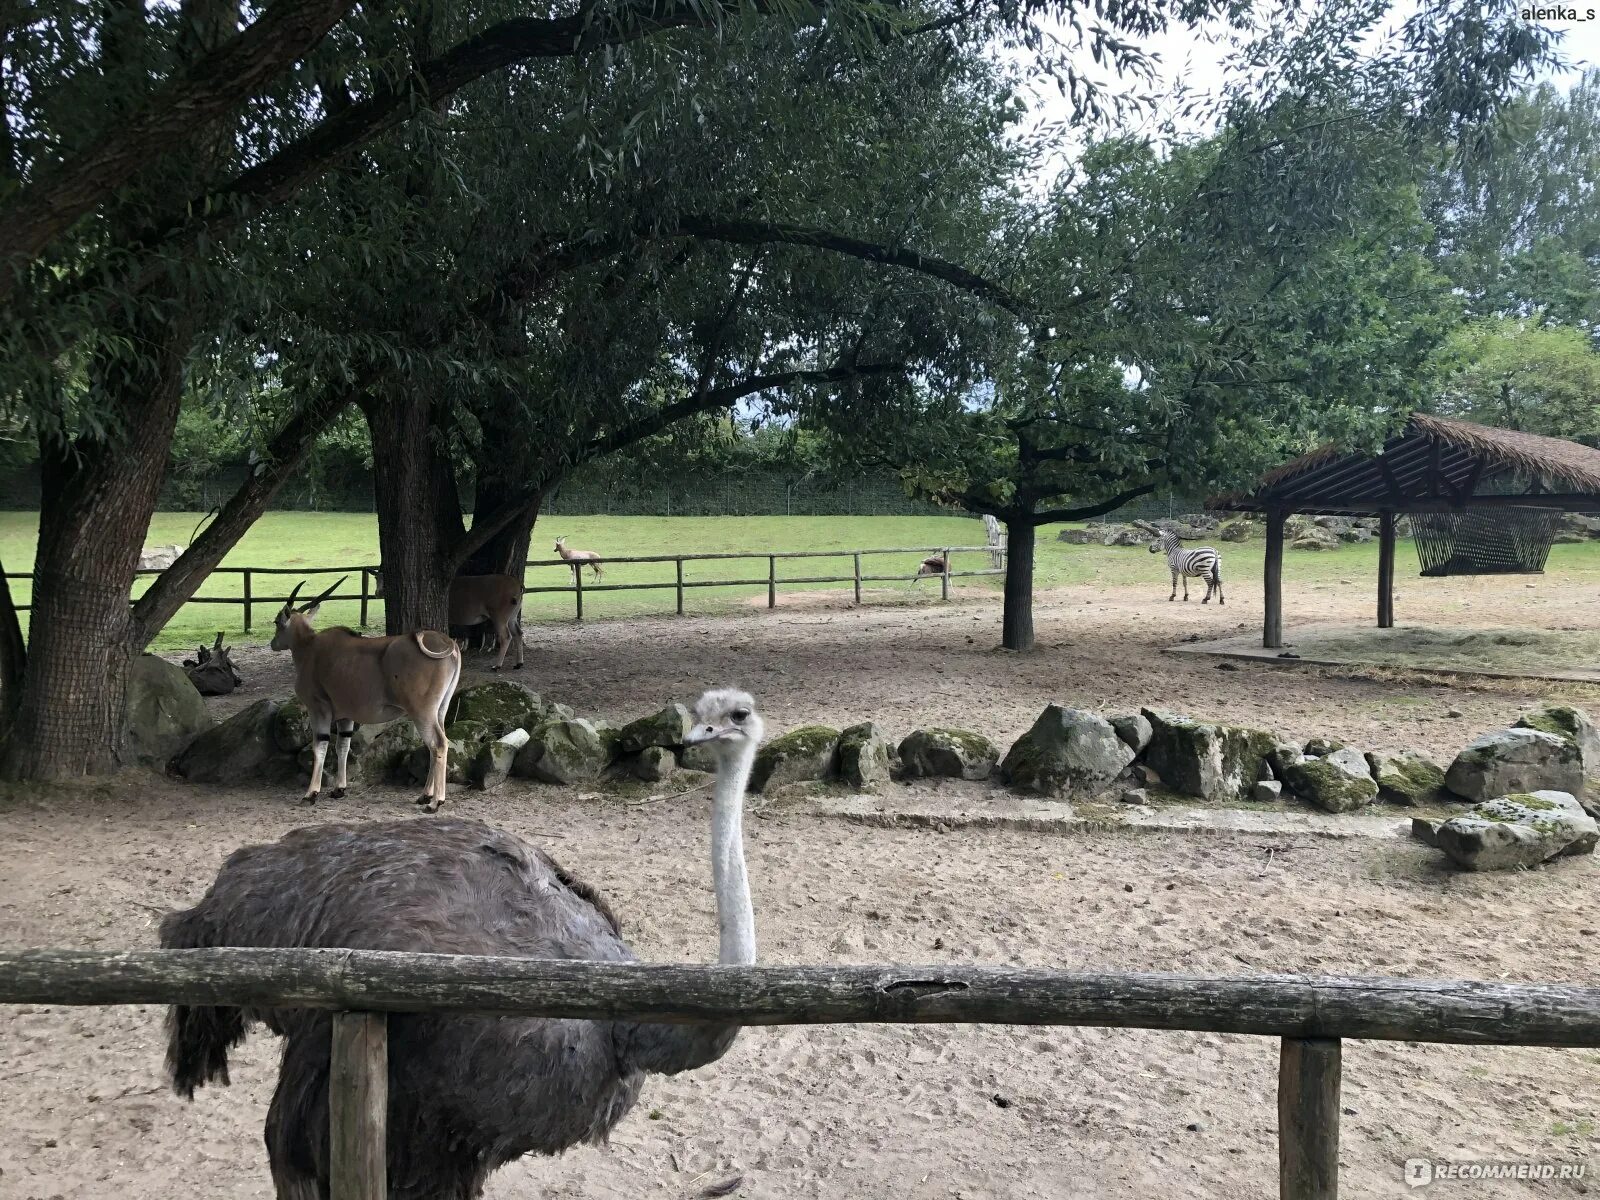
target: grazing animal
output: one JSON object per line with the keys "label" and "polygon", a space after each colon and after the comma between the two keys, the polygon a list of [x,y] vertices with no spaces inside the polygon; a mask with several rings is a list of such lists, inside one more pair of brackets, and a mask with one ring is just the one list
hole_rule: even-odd
{"label": "grazing animal", "polygon": [[[504,664],[508,651],[514,646],[517,652],[513,670],[524,667],[524,647],[521,622],[523,595],[522,580],[510,575],[456,576],[450,582],[447,600],[447,620],[452,632],[461,627],[473,627],[489,621],[494,631],[499,656],[491,669],[498,672]],[[382,568],[372,570],[376,596],[383,596]]]}
{"label": "grazing animal", "polygon": [[603,574],[598,554],[592,551],[570,549],[565,546],[566,536],[555,539],[554,550],[562,559],[571,564],[576,578],[580,575],[583,564],[590,566],[596,579],[600,579]]}
{"label": "grazing animal", "polygon": [[183,666],[188,677],[202,696],[228,695],[242,683],[242,676],[233,663],[228,651],[223,644],[224,632],[218,631],[213,647],[198,646],[196,659],[183,660]]}
{"label": "grazing animal", "polygon": [[1157,536],[1157,540],[1150,545],[1150,553],[1164,553],[1172,576],[1172,592],[1168,601],[1176,600],[1180,577],[1183,584],[1183,601],[1189,600],[1187,585],[1188,578],[1203,578],[1206,582],[1206,593],[1201,603],[1208,603],[1214,591],[1220,605],[1225,604],[1220,565],[1221,554],[1214,548],[1209,546],[1188,550],[1184,549],[1177,532],[1150,526],[1140,525]]}
{"label": "grazing animal", "polygon": [[351,737],[359,724],[385,721],[405,714],[413,721],[433,757],[425,792],[416,802],[428,813],[436,812],[445,797],[447,741],[442,722],[460,676],[461,652],[446,635],[430,630],[389,637],[364,637],[347,628],[335,627],[319,632],[310,625],[321,603],[343,583],[345,577],[298,610],[293,606],[303,583],[297,585],[276,617],[276,631],[270,644],[272,651],[290,650],[294,661],[296,695],[306,708],[314,736],[312,773],[303,802],[314,803],[319,796],[324,762],[332,730],[337,727],[339,738],[337,783],[332,797],[341,798],[347,786],[347,760]]}
{"label": "grazing animal", "polygon": [[947,569],[947,559],[945,553],[924,558],[920,563],[916,573],[908,586],[908,591],[914,588],[921,578],[931,576],[943,576]]}
{"label": "grazing animal", "polygon": [[[513,835],[471,820],[321,825],[292,831],[278,842],[234,851],[197,907],[167,915],[160,928],[163,947],[328,947],[622,962],[635,960],[603,898],[540,850]],[[704,1023],[646,1023],[447,1014],[392,1014],[389,1019],[388,1195],[394,1200],[474,1200],[495,1169],[527,1153],[556,1154],[579,1143],[600,1143],[636,1102],[646,1073],[674,1074],[713,1063],[732,1046],[738,1026]],[[176,1093],[189,1098],[203,1084],[229,1081],[227,1055],[256,1020],[286,1038],[278,1085],[267,1115],[265,1138],[278,1200],[312,1200],[329,1195],[329,1014],[312,1010],[174,1006],[168,1015],[168,1070]],[[719,762],[712,808],[712,863],[722,964],[755,962],[754,920],[743,855],[741,804],[763,726],[747,693],[716,689],[699,698],[690,740],[712,746]]]}

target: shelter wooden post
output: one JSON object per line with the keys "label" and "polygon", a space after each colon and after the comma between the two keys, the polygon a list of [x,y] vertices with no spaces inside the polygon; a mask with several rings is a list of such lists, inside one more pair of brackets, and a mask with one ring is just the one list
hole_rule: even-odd
{"label": "shelter wooden post", "polygon": [[1337,1200],[1340,1108],[1341,1042],[1336,1038],[1308,1038],[1284,1037],[1281,1044],[1278,1096],[1279,1126],[1280,1200]]}
{"label": "shelter wooden post", "polygon": [[332,1200],[385,1200],[387,1193],[386,1163],[387,1071],[387,1017],[381,1012],[334,1012],[332,1019],[332,1040],[329,1079],[330,1146],[330,1192]]}
{"label": "shelter wooden post", "polygon": [[1282,574],[1285,527],[1288,513],[1279,507],[1267,510],[1267,523],[1264,568],[1264,595],[1263,646],[1272,650],[1283,646],[1282,622]]}
{"label": "shelter wooden post", "polygon": [[1393,511],[1384,511],[1379,517],[1379,545],[1377,623],[1379,628],[1392,628],[1394,624],[1394,582],[1396,527],[1396,517]]}

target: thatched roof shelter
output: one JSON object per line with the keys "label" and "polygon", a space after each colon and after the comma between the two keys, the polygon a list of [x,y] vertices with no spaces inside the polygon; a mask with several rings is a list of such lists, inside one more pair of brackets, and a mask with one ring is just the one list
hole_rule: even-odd
{"label": "thatched roof shelter", "polygon": [[1600,451],[1571,441],[1418,413],[1375,454],[1349,453],[1329,444],[1269,471],[1253,490],[1213,497],[1207,508],[1267,514],[1265,647],[1282,646],[1281,582],[1284,524],[1289,514],[1378,516],[1380,541],[1378,625],[1392,627],[1395,524],[1398,514],[1413,515],[1425,575],[1540,571],[1561,512],[1600,512]]}

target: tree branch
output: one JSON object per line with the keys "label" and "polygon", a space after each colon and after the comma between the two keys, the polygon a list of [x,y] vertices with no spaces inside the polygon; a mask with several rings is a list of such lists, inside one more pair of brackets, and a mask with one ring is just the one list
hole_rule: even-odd
{"label": "tree branch", "polygon": [[1159,484],[1152,482],[1123,492],[1104,502],[1079,508],[1046,510],[1032,514],[1032,524],[1037,525],[1086,519],[1111,512],[1132,500],[1155,491]]}
{"label": "tree branch", "polygon": [[252,96],[258,88],[313,48],[355,5],[355,0],[276,0],[251,25],[148,98],[140,108],[71,159],[48,168],[0,209],[0,299],[17,286],[23,266],[81,217],[106,201],[144,165],[190,140]]}
{"label": "tree branch", "polygon": [[298,471],[318,439],[353,402],[361,386],[342,384],[325,388],[310,404],[292,416],[268,444],[263,460],[222,507],[217,516],[170,567],[163,571],[134,605],[131,614],[131,643],[143,648],[176,613],[264,511],[284,483]]}

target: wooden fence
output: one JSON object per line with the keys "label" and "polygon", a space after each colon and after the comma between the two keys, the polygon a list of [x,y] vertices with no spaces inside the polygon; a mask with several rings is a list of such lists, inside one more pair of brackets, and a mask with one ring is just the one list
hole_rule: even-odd
{"label": "wooden fence", "polygon": [[[855,603],[861,603],[863,583],[914,581],[918,574],[863,574],[863,557],[893,554],[944,555],[945,569],[938,577],[942,599],[948,599],[951,579],[1004,574],[1003,560],[988,568],[959,571],[950,569],[950,554],[982,553],[1000,561],[1004,553],[992,546],[953,546],[949,547],[883,548],[833,551],[737,552],[603,558],[600,565],[674,563],[674,581],[607,584],[585,583],[577,565],[558,559],[527,560],[523,579],[528,569],[559,569],[572,573],[572,583],[556,586],[524,586],[524,594],[570,593],[574,597],[575,619],[583,620],[585,594],[628,591],[676,591],[676,613],[683,616],[686,589],[749,586],[766,588],[768,608],[774,608],[780,585],[852,583]],[[379,568],[376,563],[320,567],[216,567],[210,576],[241,576],[241,593],[236,596],[193,595],[184,603],[243,607],[243,630],[251,631],[255,606],[267,605],[274,610],[288,599],[288,595],[260,595],[255,590],[256,576],[288,576],[299,577],[358,574],[358,591],[330,594],[328,601],[360,601],[359,626],[368,626],[371,602],[381,599],[374,576]],[[684,563],[736,561],[765,561],[765,577],[709,580],[685,580]],[[782,561],[823,558],[852,559],[852,574],[779,577],[776,565]],[[6,572],[3,578],[33,581],[32,573]],[[160,568],[136,571],[136,576],[160,576]],[[17,604],[17,611],[28,611],[32,604]]]}
{"label": "wooden fence", "polygon": [[1469,1044],[1600,1048],[1600,987],[1275,975],[1242,977],[1070,972],[971,966],[723,966],[591,962],[327,949],[238,949],[126,952],[38,951],[0,954],[0,1003],[89,1005],[164,1004],[306,1007],[333,1010],[330,1115],[332,1200],[385,1200],[387,1012],[472,1012],[558,1018],[736,1022],[743,1025],[960,1022],[1205,1031],[1279,1037],[1279,1193],[1281,1200],[1335,1200],[1338,1192],[1341,1038]]}

